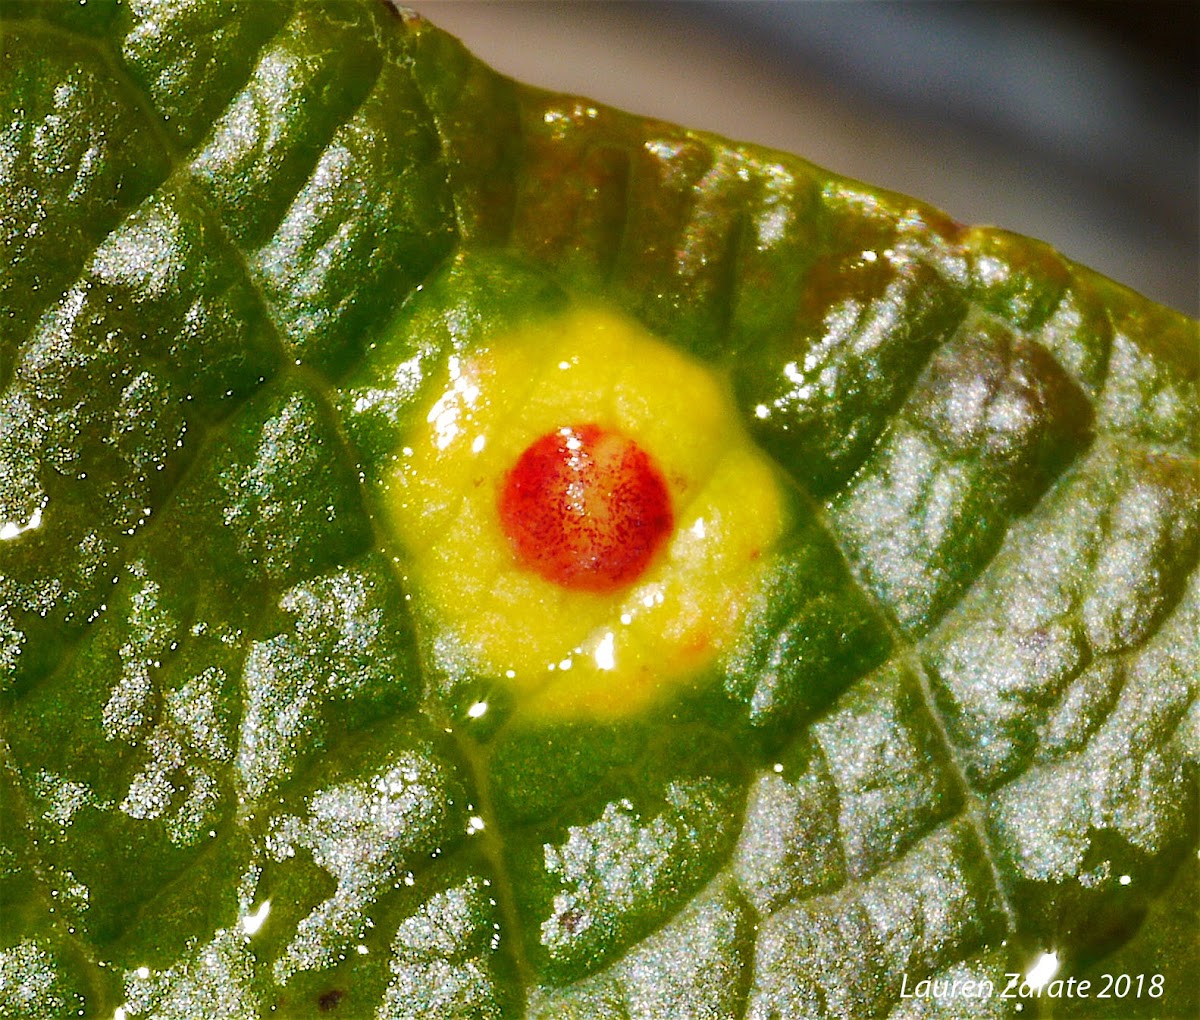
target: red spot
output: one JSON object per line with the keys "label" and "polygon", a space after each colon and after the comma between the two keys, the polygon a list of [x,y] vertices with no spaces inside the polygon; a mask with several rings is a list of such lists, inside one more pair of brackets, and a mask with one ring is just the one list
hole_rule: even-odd
{"label": "red spot", "polygon": [[599,592],[615,591],[638,580],[672,531],[673,517],[669,493],[662,474],[646,452],[626,437],[592,423],[558,429],[537,439],[524,451],[505,478],[499,499],[500,520],[520,563],[543,577],[566,588]]}

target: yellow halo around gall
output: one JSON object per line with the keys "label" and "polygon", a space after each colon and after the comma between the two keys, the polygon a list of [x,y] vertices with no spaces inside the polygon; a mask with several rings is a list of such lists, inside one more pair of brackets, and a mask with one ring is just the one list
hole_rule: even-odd
{"label": "yellow halo around gall", "polygon": [[[701,673],[737,642],[747,610],[760,590],[767,557],[784,529],[784,504],[773,469],[743,433],[724,381],[712,370],[659,341],[634,321],[598,309],[577,309],[509,333],[482,351],[449,358],[439,391],[407,438],[386,492],[388,511],[409,555],[412,576],[446,642],[466,656],[476,670],[509,686],[520,706],[542,715],[612,717],[637,711],[668,689]],[[651,456],[667,481],[674,513],[674,531],[645,574],[623,591],[600,593],[565,589],[520,566],[500,522],[496,501],[507,472],[532,442],[555,429],[588,422],[625,434]]]}

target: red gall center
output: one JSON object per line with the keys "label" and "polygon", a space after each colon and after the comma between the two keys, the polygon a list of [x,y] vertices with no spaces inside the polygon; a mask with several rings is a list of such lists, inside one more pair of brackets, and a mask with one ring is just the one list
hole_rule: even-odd
{"label": "red gall center", "polygon": [[560,428],[537,439],[523,452],[505,478],[499,499],[500,521],[520,563],[545,579],[569,589],[608,593],[628,586],[640,578],[672,531],[673,516],[667,484],[652,458],[629,438],[593,423]]}

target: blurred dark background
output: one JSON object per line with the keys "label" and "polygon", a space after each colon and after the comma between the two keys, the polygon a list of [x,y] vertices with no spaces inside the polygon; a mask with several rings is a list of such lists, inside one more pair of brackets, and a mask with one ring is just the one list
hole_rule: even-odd
{"label": "blurred dark background", "polygon": [[747,0],[679,0],[675,2],[408,0],[409,5],[463,40],[475,53],[508,75],[552,89],[578,93],[623,108],[794,152],[832,170],[928,200],[964,222],[993,224],[1048,240],[1064,253],[1162,302],[1197,316],[1200,303],[1200,2],[1162,2],[827,2]]}

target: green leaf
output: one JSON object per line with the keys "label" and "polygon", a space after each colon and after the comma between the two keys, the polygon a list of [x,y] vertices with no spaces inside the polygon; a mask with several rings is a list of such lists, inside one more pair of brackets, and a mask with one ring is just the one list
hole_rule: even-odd
{"label": "green leaf", "polygon": [[[919,202],[848,181],[787,156],[538,91],[498,77],[433,26],[381,3],[3,1],[0,25],[0,1018],[355,1018],[1180,1017],[1196,1015],[1197,691],[1200,657],[1200,332],[1188,321],[1022,237],[959,225]],[[600,306],[623,313],[725,381],[738,418],[783,485],[786,522],[736,644],[689,687],[614,719],[538,715],[446,637],[386,507],[398,454],[450,363],[567,310]],[[1004,998],[1002,989],[1049,951],[1090,996]],[[960,983],[958,997],[912,996],[923,979]],[[1136,991],[1101,999],[1105,976],[1127,975]],[[966,980],[995,983],[990,997],[961,993]]]}

